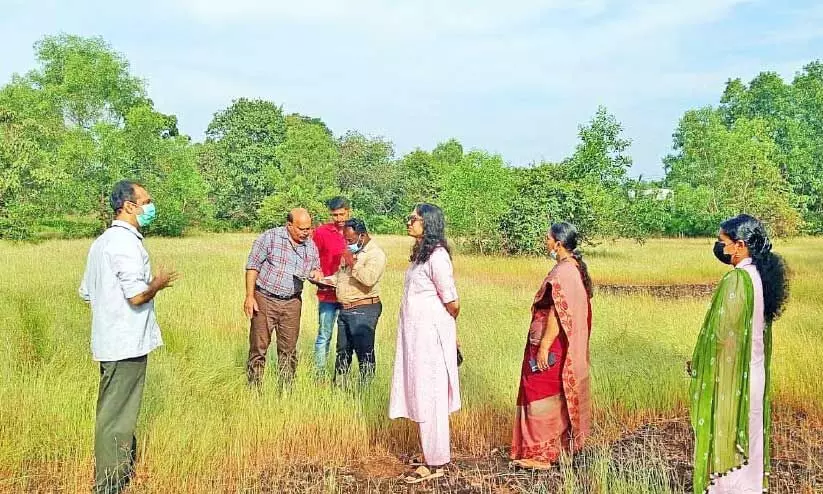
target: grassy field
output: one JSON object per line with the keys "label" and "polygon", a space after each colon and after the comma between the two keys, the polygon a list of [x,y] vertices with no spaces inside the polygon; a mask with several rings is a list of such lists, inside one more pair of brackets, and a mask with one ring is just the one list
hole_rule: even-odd
{"label": "grassy field", "polygon": [[[245,387],[248,323],[242,313],[244,261],[254,236],[240,233],[145,241],[155,267],[165,264],[182,272],[184,279],[158,296],[157,310],[166,345],[151,355],[143,408],[138,428],[139,464],[133,492],[285,492],[391,491],[399,488],[391,478],[400,469],[397,457],[417,451],[416,429],[402,421],[388,421],[387,408],[398,310],[409,240],[398,237],[379,238],[391,261],[383,283],[384,314],[377,329],[377,379],[367,388],[336,389],[311,378],[312,352],[317,320],[314,296],[305,296],[299,375],[292,389],[281,394],[269,378],[258,396]],[[90,239],[26,245],[0,242],[0,492],[85,492],[92,478],[93,421],[99,371],[89,354],[90,311],[76,294]],[[686,477],[666,451],[666,437],[649,436],[627,456],[614,456],[616,442],[653,427],[665,432],[667,423],[680,423],[681,442],[689,440],[682,427],[688,381],[683,373],[709,300],[705,298],[661,299],[647,295],[597,294],[591,348],[596,417],[595,434],[584,469],[564,464],[554,475],[525,478],[530,492],[553,492],[552,484],[567,492],[683,492]],[[543,259],[456,256],[456,275],[463,306],[458,331],[466,360],[460,372],[464,408],[452,418],[453,446],[457,460],[502,458],[510,440],[511,422],[531,298],[551,263]],[[792,485],[776,477],[774,492],[813,492],[822,469],[815,444],[821,437],[814,429],[823,419],[823,330],[823,240],[799,239],[777,244],[793,269],[792,297],[786,314],[775,326],[773,369],[778,428],[774,457],[792,467]],[[642,246],[629,242],[607,243],[589,251],[588,259],[594,282],[619,285],[714,283],[725,270],[712,256],[710,240],[653,240]],[[463,472],[475,492],[511,492],[499,474],[484,474],[478,466],[476,475]],[[432,489],[447,492],[449,483]]]}

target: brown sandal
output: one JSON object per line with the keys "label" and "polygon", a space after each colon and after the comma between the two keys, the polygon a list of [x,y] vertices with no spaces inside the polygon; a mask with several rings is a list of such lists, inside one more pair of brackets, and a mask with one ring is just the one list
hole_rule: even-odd
{"label": "brown sandal", "polygon": [[529,459],[518,459],[511,462],[512,465],[519,468],[542,471],[546,471],[554,469],[554,465]]}
{"label": "brown sandal", "polygon": [[419,466],[412,474],[405,477],[404,480],[406,484],[415,484],[445,476],[444,468],[437,468],[433,471],[425,466]]}

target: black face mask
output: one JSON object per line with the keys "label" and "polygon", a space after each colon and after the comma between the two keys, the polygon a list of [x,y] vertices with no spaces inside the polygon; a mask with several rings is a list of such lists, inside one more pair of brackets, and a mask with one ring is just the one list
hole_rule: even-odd
{"label": "black face mask", "polygon": [[721,262],[725,264],[731,264],[732,260],[732,256],[729,254],[725,254],[724,251],[725,244],[721,241],[717,241],[714,246],[713,251],[716,258]]}

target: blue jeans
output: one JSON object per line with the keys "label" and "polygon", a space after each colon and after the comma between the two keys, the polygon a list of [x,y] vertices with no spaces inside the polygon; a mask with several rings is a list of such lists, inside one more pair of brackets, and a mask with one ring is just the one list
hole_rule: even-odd
{"label": "blue jeans", "polygon": [[331,343],[334,325],[339,312],[339,304],[326,302],[318,302],[318,318],[319,322],[318,333],[315,345],[315,361],[318,372],[325,370],[327,358]]}

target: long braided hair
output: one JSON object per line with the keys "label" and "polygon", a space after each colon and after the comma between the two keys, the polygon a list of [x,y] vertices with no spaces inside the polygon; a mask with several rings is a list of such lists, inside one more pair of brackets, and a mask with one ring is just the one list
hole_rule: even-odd
{"label": "long braided hair", "polygon": [[593,298],[593,284],[586,263],[584,262],[582,253],[578,250],[578,246],[580,239],[580,234],[575,226],[567,222],[553,223],[550,229],[551,238],[560,243],[570,252],[577,263],[583,283],[589,298]]}
{"label": "long braided hair", "polygon": [[772,252],[772,245],[764,226],[757,218],[746,214],[742,214],[720,223],[721,229],[731,240],[736,241],[742,240],[745,244],[760,275],[763,285],[765,319],[770,323],[780,317],[788,297],[789,290],[787,278],[787,269],[782,256]]}

